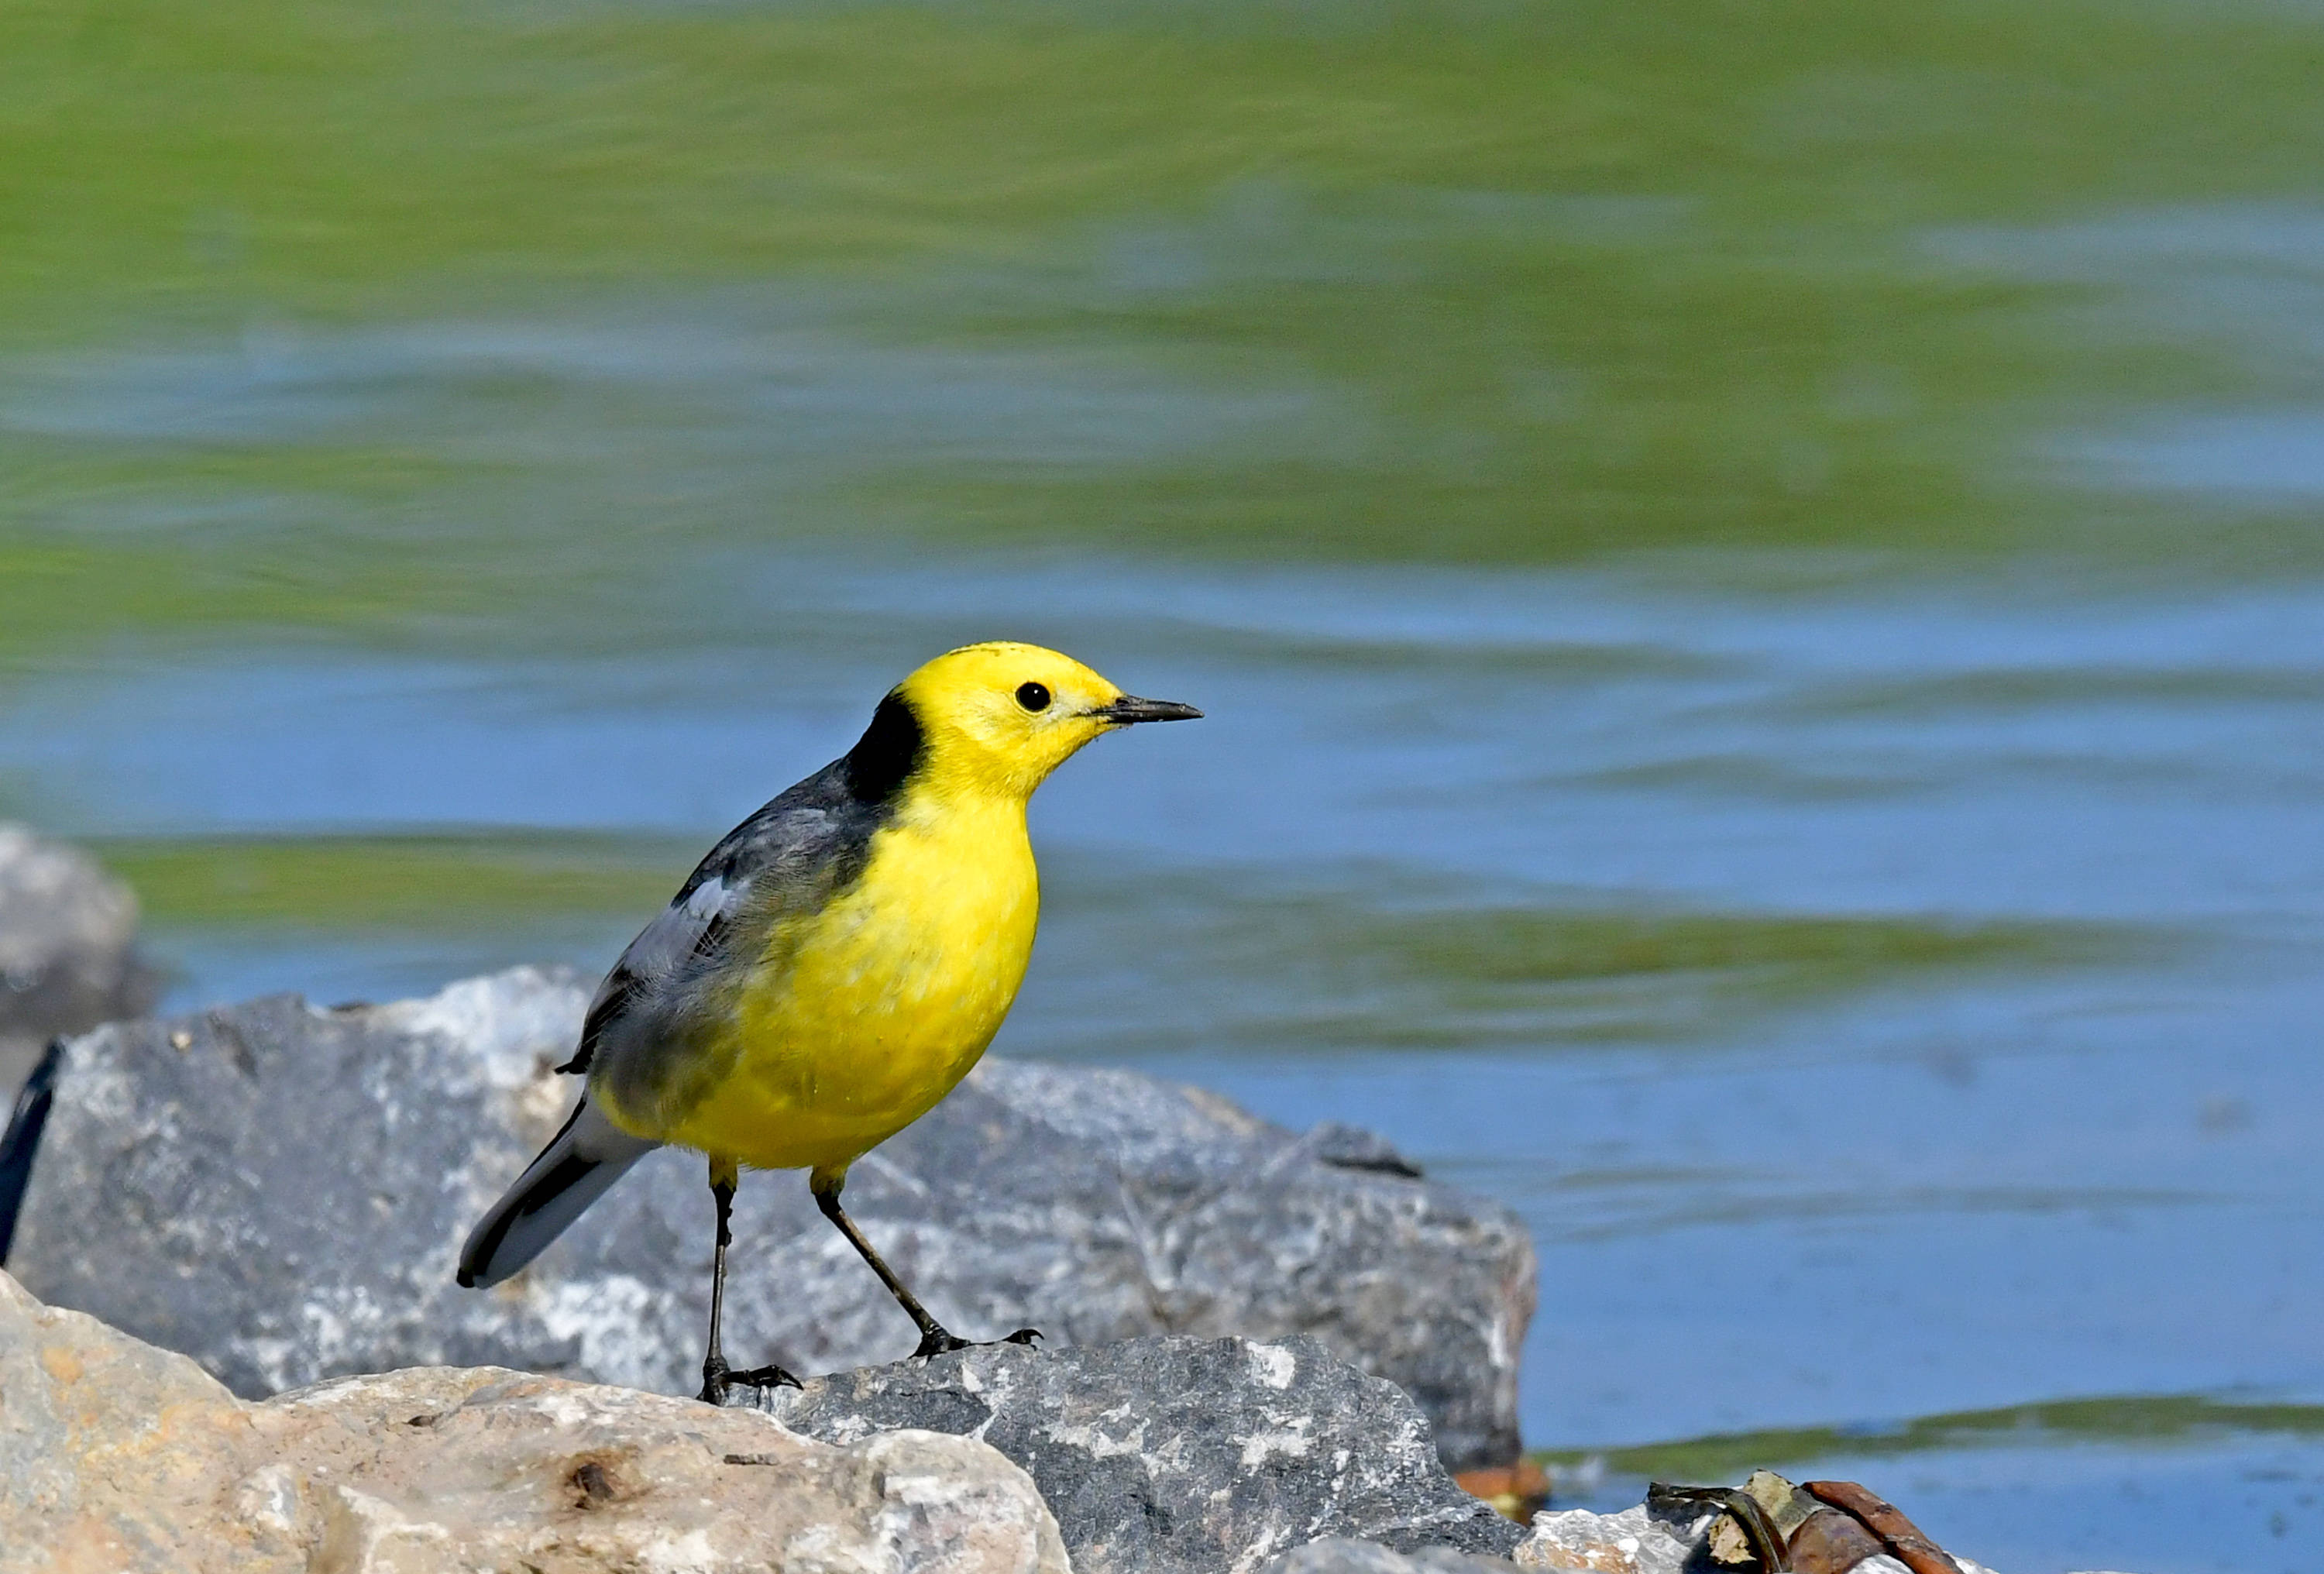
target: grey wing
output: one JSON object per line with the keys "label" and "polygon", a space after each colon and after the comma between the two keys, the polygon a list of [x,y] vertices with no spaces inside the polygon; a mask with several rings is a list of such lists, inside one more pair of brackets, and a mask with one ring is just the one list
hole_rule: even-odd
{"label": "grey wing", "polygon": [[[666,909],[632,942],[592,999],[576,1054],[560,1070],[586,1073],[612,1049],[628,1060],[633,1049],[650,1062],[679,1049],[727,978],[757,961],[768,927],[782,915],[816,909],[861,870],[872,835],[886,817],[851,798],[834,766],[792,787],[734,829],[702,861]],[[634,1070],[649,1081],[659,1080],[641,1065]]]}
{"label": "grey wing", "polygon": [[601,984],[587,1010],[576,1051],[558,1071],[586,1074],[610,1032],[620,1026],[635,1026],[655,1002],[674,993],[670,986],[717,958],[750,892],[747,875],[731,884],[723,874],[692,883],[631,943]]}

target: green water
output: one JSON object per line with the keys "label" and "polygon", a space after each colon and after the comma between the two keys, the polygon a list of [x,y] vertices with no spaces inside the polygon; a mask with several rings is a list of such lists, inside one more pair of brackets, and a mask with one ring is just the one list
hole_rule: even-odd
{"label": "green water", "polygon": [[[1978,264],[1976,234],[2177,207],[2310,199],[2324,143],[2324,40],[2297,8],[1902,4],[1202,7],[42,5],[0,16],[0,343],[23,367],[0,497],[1,635],[14,659],[59,659],[129,632],[230,637],[250,628],[389,644],[425,638],[542,649],[647,637],[628,575],[680,554],[865,536],[1263,559],[1560,563],[1637,550],[1905,549],[1940,564],[2019,550],[2089,554],[2098,564],[2314,565],[2312,531],[2281,520],[2215,521],[2195,546],[2178,511],[2053,494],[2006,472],[2026,427],[2240,388],[2249,373],[2153,324],[2107,322],[2107,257],[2046,275]],[[569,395],[524,366],[477,366],[448,410],[281,435],[204,420],[200,386],[116,424],[77,419],[76,354],[553,308],[589,318],[740,287],[844,337],[936,363],[1033,357],[1132,406],[1093,419],[1167,427],[1167,400],[1247,401],[1250,419],[1194,435],[1028,433],[1019,453],[897,452],[867,431],[858,457],[778,482],[695,455],[624,465],[687,412],[650,388],[593,389],[624,449],[544,479],[521,450]]]}
{"label": "green water", "polygon": [[1046,933],[1005,1051],[1134,1063],[1218,1086],[1286,1123],[1354,1119],[1526,1214],[1545,1260],[1523,1410],[1528,1440],[1636,1475],[1815,1464],[1859,1469],[1964,1551],[2006,1568],[2290,1569],[2320,1520],[2313,1045],[2324,966],[2324,14],[2299,5],[1305,5],[23,4],[0,9],[0,810],[90,841],[137,886],[178,1006],[275,989],[374,999],[523,959],[602,968],[721,829],[846,745],[885,686],[935,649],[997,634],[1047,640],[1212,720],[1094,748],[1042,794]]}

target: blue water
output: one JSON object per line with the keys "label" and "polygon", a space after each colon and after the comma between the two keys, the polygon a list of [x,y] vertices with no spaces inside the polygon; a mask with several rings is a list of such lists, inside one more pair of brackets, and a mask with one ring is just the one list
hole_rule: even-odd
{"label": "blue water", "polygon": [[[1042,791],[1033,819],[1048,879],[1043,945],[1001,1053],[1129,1063],[1214,1087],[1293,1127],[1333,1118],[1381,1129],[1434,1174],[1516,1206],[1540,1244],[1543,1299],[1527,1348],[1522,1419],[1536,1445],[1608,1447],[1790,1425],[1864,1423],[2059,1398],[2191,1393],[2324,1403],[2318,1035],[2324,997],[2324,579],[2300,552],[2255,570],[2249,509],[2324,493],[2317,428],[2324,233],[2304,211],[2239,208],[1923,236],[1943,265],[2111,290],[2070,310],[2091,334],[2187,333],[2246,359],[2232,400],[2098,410],[2029,425],[1989,475],[1993,509],[2080,497],[2094,531],[2118,499],[2184,512],[2184,553],[2059,543],[2003,553],[1672,546],[1566,566],[1421,566],[1174,552],[1094,529],[1088,547],[961,545],[836,528],[823,488],[905,462],[1118,467],[1236,450],[1360,463],[1366,407],[1351,391],[1260,356],[1231,379],[1086,346],[883,347],[846,336],[846,307],[743,292],[350,330],[265,323],[239,337],[47,358],[0,373],[0,430],[51,441],[291,449],[350,431],[519,478],[447,484],[428,520],[456,560],[490,513],[495,563],[537,552],[542,577],[582,590],[353,638],[283,628],[137,634],[22,667],[0,695],[0,778],[13,809],[65,834],[159,837],[549,827],[709,839],[851,741],[880,693],[918,658],[973,638],[1028,638],[1078,653],[1136,692],[1196,702],[1208,721],[1105,740]],[[2089,1443],[2037,1439],[1818,1465],[1866,1477],[1965,1552],[2006,1569],[2271,1569],[2309,1566],[2324,1448],[2314,1432]],[[180,1007],[290,988],[323,1000],[393,996],[522,959],[605,966],[644,912],[377,930],[163,925],[152,937]],[[164,517],[90,502],[72,529],[174,531],[259,556],[305,529],[361,534],[334,503],[254,492]],[[552,516],[574,499],[648,520],[659,495],[720,517],[766,509],[809,529],[566,537]],[[1561,947],[1645,926],[1645,950],[1603,969],[1560,970]],[[1171,248],[1145,235],[1107,288],[1161,289]],[[1480,965],[1480,946],[1554,919],[1529,965]]]}
{"label": "blue water", "polygon": [[[1727,596],[1640,576],[1038,568],[972,561],[881,575],[798,563],[764,591],[765,635],[652,661],[346,660],[264,652],[51,681],[13,707],[0,764],[36,782],[66,827],[156,832],[533,824],[714,833],[788,778],[840,750],[902,656],[979,632],[1023,633],[1084,652],[1134,687],[1204,704],[1204,724],[1105,741],[1044,790],[1034,818],[1051,875],[1044,943],[1001,1052],[1125,1062],[1217,1088],[1295,1127],[1332,1117],[1383,1129],[1434,1173],[1517,1206],[1542,1248],[1542,1307],[1528,1347],[1523,1421],[1534,1442],[1606,1445],[2095,1395],[2241,1391],[2324,1396],[2314,1031],[2319,1017],[2324,595],[2302,586],[2052,600],[2026,584],[1959,583]],[[2095,927],[2089,952],[1922,967],[1768,989],[1698,968],[1641,977],[1478,987],[1418,967],[1367,974],[1394,950],[1397,916],[1471,909],[1909,918]],[[549,922],[490,941],[164,934],[180,1005],[277,989],[374,999],[529,956],[604,966],[625,931]],[[2043,1541],[2038,1516],[1993,1507],[1992,1460],[1914,1459],[1912,1493],[1977,1556],[2037,1568],[2091,1538]],[[2168,1465],[2121,1448],[2072,1468],[2127,1487]],[[2165,1492],[2116,1507],[2152,1547],[2174,1500]],[[1302,928],[1332,912],[1378,916],[1388,938]],[[831,657],[819,636],[835,620],[866,649]],[[2281,1443],[2307,1476],[2324,1455]]]}

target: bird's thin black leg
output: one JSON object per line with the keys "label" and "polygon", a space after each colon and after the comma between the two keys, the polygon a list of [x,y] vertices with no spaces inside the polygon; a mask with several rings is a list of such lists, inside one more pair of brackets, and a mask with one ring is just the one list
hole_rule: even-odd
{"label": "bird's thin black leg", "polygon": [[[839,1203],[845,1174],[816,1171],[810,1180],[811,1190],[819,1209],[864,1259],[922,1333],[920,1343],[913,1353],[916,1359],[968,1348],[977,1342],[959,1339],[939,1324],[888,1265]],[[986,1342],[1030,1345],[1042,1337],[1037,1329],[1021,1328],[1001,1340]]]}
{"label": "bird's thin black leg", "polygon": [[759,1389],[779,1385],[801,1386],[798,1378],[773,1364],[741,1372],[731,1370],[723,1355],[721,1337],[726,1251],[731,1242],[730,1214],[739,1176],[736,1164],[713,1158],[709,1167],[709,1183],[715,1204],[716,1215],[710,1317],[703,1388],[698,1397],[706,1403],[723,1406],[732,1387],[742,1386]]}

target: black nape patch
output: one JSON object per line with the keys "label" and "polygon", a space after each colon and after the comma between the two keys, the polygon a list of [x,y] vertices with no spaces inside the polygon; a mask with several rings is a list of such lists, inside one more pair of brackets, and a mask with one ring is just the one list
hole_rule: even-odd
{"label": "black nape patch", "polygon": [[907,700],[892,690],[880,704],[867,731],[840,763],[844,766],[851,795],[860,802],[884,804],[894,799],[920,760],[925,745],[924,731]]}

